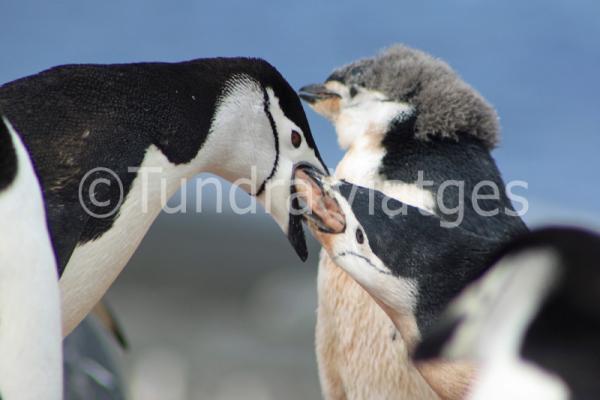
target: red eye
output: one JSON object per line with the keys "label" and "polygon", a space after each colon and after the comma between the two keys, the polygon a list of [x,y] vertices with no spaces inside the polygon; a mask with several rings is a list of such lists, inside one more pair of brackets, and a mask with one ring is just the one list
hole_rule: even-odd
{"label": "red eye", "polygon": [[302,138],[299,132],[293,130],[291,134],[291,139],[292,145],[296,148],[298,148],[300,146],[302,142]]}

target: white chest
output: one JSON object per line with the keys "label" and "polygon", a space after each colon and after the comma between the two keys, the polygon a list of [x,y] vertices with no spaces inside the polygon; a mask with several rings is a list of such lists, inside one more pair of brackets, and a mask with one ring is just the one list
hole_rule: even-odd
{"label": "white chest", "polygon": [[153,146],[148,149],[140,170],[121,206],[119,214],[112,227],[98,239],[79,245],[74,251],[60,280],[61,296],[63,315],[63,335],[68,334],[85,316],[101,298],[128,262],[154,220],[168,200],[181,185],[185,177],[193,172],[189,165],[178,166],[172,165],[157,148]]}
{"label": "white chest", "polygon": [[[187,178],[202,172],[211,172],[231,181],[235,181],[248,190],[257,182],[262,182],[275,167],[276,155],[272,128],[263,106],[264,95],[260,85],[252,79],[240,75],[226,84],[228,93],[219,99],[208,136],[194,159],[186,164],[177,165],[170,163],[163,153],[155,146],[149,147],[135,179],[120,208],[118,216],[110,229],[97,239],[76,247],[60,280],[63,316],[63,334],[68,334],[85,316],[100,299],[125,266],[154,220],[168,200]],[[271,89],[267,89],[273,103],[276,99]]]}
{"label": "white chest", "polygon": [[344,179],[351,183],[381,191],[388,196],[410,205],[435,213],[435,203],[434,198],[431,192],[412,183],[384,180],[379,171],[383,157],[385,156],[385,149],[380,146],[381,139],[381,135],[367,133],[356,139],[344,157],[337,166],[335,174],[337,178]]}
{"label": "white chest", "polygon": [[[0,124],[5,123],[12,140],[18,161],[17,174],[13,182],[0,193],[0,393],[6,399],[48,399],[57,400],[62,398],[62,351],[60,329],[59,293],[55,260],[47,229],[41,190],[25,148],[16,133],[8,122],[0,118]],[[1,140],[8,139],[2,135]]]}

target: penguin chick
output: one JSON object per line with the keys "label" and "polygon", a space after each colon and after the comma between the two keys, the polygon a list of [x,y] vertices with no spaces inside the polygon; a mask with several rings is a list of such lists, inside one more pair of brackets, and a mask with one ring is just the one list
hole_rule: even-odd
{"label": "penguin chick", "polygon": [[[296,180],[295,189],[312,232],[335,263],[339,266],[367,291],[392,320],[410,351],[415,348],[423,332],[427,330],[451,300],[468,284],[480,276],[491,253],[499,245],[498,241],[480,237],[460,228],[444,228],[441,219],[434,215],[386,197],[382,193],[324,176],[313,168],[299,166],[295,174]],[[447,365],[438,365],[436,369],[430,365],[420,369],[426,380],[442,398],[461,398],[466,392],[473,370],[472,366],[464,365],[460,368]]]}
{"label": "penguin chick", "polygon": [[316,111],[331,121],[335,126],[341,148],[346,149],[360,136],[370,131],[389,132],[395,124],[399,124],[414,118],[411,136],[421,140],[431,140],[435,138],[446,138],[459,140],[461,135],[469,135],[480,140],[487,149],[493,149],[499,141],[499,127],[497,113],[482,96],[459,77],[448,64],[425,53],[402,45],[395,45],[375,57],[362,59],[337,69],[321,84],[308,85],[300,89],[300,96]]}
{"label": "penguin chick", "polygon": [[[300,96],[316,111],[327,118],[334,124],[341,147],[347,150],[336,169],[335,176],[354,184],[375,189],[404,203],[436,214],[448,226],[458,226],[477,235],[496,240],[504,240],[527,230],[511,201],[519,202],[521,211],[526,208],[525,198],[507,189],[491,153],[500,136],[496,112],[485,99],[465,82],[444,62],[418,50],[397,44],[376,55],[336,69],[322,84],[310,85],[300,89]],[[325,398],[357,400],[409,395],[407,366],[398,363],[398,359],[406,356],[406,349],[401,340],[386,340],[390,335],[389,319],[361,288],[340,269],[326,254],[322,253],[319,268],[318,288],[319,302],[316,335],[317,355],[321,384]],[[374,349],[350,345],[363,342],[374,343]],[[368,367],[375,363],[382,365],[378,371]]]}
{"label": "penguin chick", "polygon": [[500,134],[497,113],[482,96],[459,77],[448,64],[423,52],[397,44],[374,57],[360,60],[335,70],[323,84],[308,85],[300,89],[300,96],[314,109],[334,123],[341,147],[348,150],[336,171],[336,177],[364,186],[371,187],[408,204],[424,209],[477,234],[498,237],[509,237],[526,229],[522,221],[515,213],[500,174],[490,153],[499,141]]}

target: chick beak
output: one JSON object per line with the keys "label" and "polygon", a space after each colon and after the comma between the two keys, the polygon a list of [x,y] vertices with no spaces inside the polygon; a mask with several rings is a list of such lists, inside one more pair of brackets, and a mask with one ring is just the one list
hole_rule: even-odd
{"label": "chick beak", "polygon": [[312,84],[303,87],[299,89],[299,97],[307,102],[307,103],[312,104],[325,100],[336,98],[338,99],[342,97],[337,93],[328,89],[325,85],[321,84]]}
{"label": "chick beak", "polygon": [[307,164],[299,164],[294,169],[293,189],[294,197],[297,201],[295,211],[301,213],[309,223],[314,228],[321,232],[332,234],[344,233],[346,225],[345,216],[338,202],[329,191],[325,187],[323,180],[325,176],[317,169],[311,165]]}

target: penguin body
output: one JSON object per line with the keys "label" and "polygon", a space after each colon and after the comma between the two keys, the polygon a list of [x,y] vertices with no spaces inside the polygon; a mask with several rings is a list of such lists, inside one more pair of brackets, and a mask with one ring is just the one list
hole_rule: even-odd
{"label": "penguin body", "polygon": [[[496,113],[483,97],[463,81],[446,63],[423,52],[396,44],[375,57],[356,61],[333,72],[323,84],[310,85],[300,89],[300,95],[314,109],[329,119],[335,125],[341,147],[348,150],[338,167],[335,175],[352,183],[375,188],[404,202],[433,212],[450,223],[455,223],[468,230],[493,238],[506,238],[527,230],[522,221],[515,213],[510,200],[507,196],[500,173],[490,153],[499,141],[499,128]],[[464,213],[460,219],[454,218],[454,209],[462,204]],[[473,192],[481,195],[477,205],[473,206]],[[427,182],[419,187],[419,174]],[[482,218],[482,214],[495,211],[499,212]],[[497,193],[486,184],[496,185]],[[400,196],[393,196],[395,185]],[[421,193],[415,202],[416,191]],[[407,195],[402,198],[403,188]]]}
{"label": "penguin body", "polygon": [[[381,308],[395,326],[409,353],[413,352],[421,337],[438,318],[450,302],[467,285],[481,276],[492,254],[501,242],[476,235],[460,227],[444,228],[442,219],[435,215],[386,197],[382,193],[324,176],[309,168],[299,168],[295,175],[303,186],[296,185],[296,189],[306,205],[306,217],[312,232],[332,260],[363,288]],[[459,399],[466,393],[473,375],[474,366],[454,364],[416,366],[432,389],[442,398]],[[415,396],[415,381],[400,392],[407,396]],[[397,358],[397,364],[409,364],[402,358]],[[373,368],[387,368],[383,363]]]}
{"label": "penguin body", "polygon": [[416,358],[424,360],[438,358],[475,360],[481,364],[482,372],[470,398],[475,399],[585,399],[598,397],[600,390],[597,377],[600,372],[600,314],[597,289],[600,282],[600,271],[597,260],[600,256],[600,235],[580,229],[565,227],[551,227],[536,230],[518,237],[509,243],[496,254],[489,270],[483,277],[468,288],[453,302],[438,323],[426,334],[416,353]]}
{"label": "penguin body", "polygon": [[0,217],[2,221],[0,232],[0,397],[7,399],[46,399],[57,400],[62,399],[62,343],[59,291],[55,257],[53,252],[47,227],[41,190],[26,149],[18,135],[8,120],[2,117],[0,123]]}
{"label": "penguin body", "polygon": [[302,258],[307,255],[300,221],[289,214],[287,200],[291,167],[295,162],[306,161],[325,168],[317,150],[301,105],[294,91],[274,67],[260,59],[233,58],[198,59],[181,63],[148,63],[105,65],[74,65],[57,67],[4,85],[0,89],[0,104],[21,132],[41,181],[48,217],[50,233],[58,259],[65,335],[71,331],[98,301],[125,265],[164,204],[186,179],[201,172],[212,172],[232,181],[245,179],[241,187],[264,203]]}
{"label": "penguin body", "polygon": [[[300,95],[316,111],[330,120],[335,126],[340,146],[347,151],[337,167],[335,176],[351,183],[375,189],[404,203],[437,214],[447,226],[457,226],[492,240],[505,240],[527,229],[514,210],[499,172],[490,153],[499,140],[499,128],[495,111],[479,94],[465,83],[447,64],[420,51],[401,46],[394,46],[374,57],[356,61],[333,72],[324,84],[311,85],[300,89]],[[317,327],[317,349],[322,387],[326,398],[390,398],[411,387],[410,379],[406,379],[409,360],[404,342],[395,339],[395,330],[387,317],[364,290],[322,252],[318,277],[319,307]],[[387,367],[365,374],[366,366],[377,364]],[[353,343],[371,343],[371,348],[350,345]],[[475,205],[472,197],[475,192],[482,195]],[[406,364],[398,363],[398,359],[406,359]]]}

